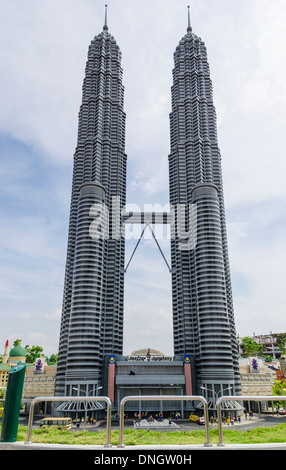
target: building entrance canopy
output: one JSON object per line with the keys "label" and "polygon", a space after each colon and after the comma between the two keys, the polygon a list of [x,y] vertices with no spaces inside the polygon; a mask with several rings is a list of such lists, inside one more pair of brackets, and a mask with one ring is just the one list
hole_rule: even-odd
{"label": "building entrance canopy", "polygon": [[90,411],[98,411],[104,409],[104,407],[101,403],[92,401],[79,401],[66,401],[62,403],[56,408],[57,411],[64,412],[74,412],[74,413]]}

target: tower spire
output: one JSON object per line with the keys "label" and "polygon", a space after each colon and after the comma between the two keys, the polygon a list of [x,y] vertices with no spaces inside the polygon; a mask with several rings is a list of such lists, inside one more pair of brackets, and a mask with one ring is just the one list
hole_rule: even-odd
{"label": "tower spire", "polygon": [[103,30],[108,30],[107,21],[107,3],[105,6],[105,22],[103,28]]}
{"label": "tower spire", "polygon": [[190,21],[190,7],[189,5],[187,6],[188,10],[188,25],[187,32],[192,32],[192,29]]}

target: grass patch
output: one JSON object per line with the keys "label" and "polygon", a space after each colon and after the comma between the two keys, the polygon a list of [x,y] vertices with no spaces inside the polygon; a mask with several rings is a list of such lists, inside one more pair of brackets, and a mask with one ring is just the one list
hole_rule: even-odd
{"label": "grass patch", "polygon": [[[257,443],[279,443],[286,442],[286,423],[281,424],[270,427],[261,427],[242,432],[236,431],[225,430],[223,434],[224,436],[224,442],[229,444],[238,443],[244,444]],[[238,434],[238,436],[234,436],[234,434]]]}
{"label": "grass patch", "polygon": [[[167,432],[126,429],[124,432],[124,444],[132,446],[135,445],[204,445],[205,439],[205,430],[196,430],[187,432],[181,431],[177,431]],[[90,432],[86,430],[73,432],[67,430],[49,429],[36,429],[32,431],[32,442],[37,443],[51,443],[75,445],[104,445],[106,441],[106,432],[101,430],[97,432]],[[223,433],[224,439],[224,443],[229,444],[272,443],[277,443],[286,442],[286,422],[272,427],[262,427],[244,431],[224,429]],[[19,424],[17,441],[26,441],[27,435],[27,428]],[[119,431],[115,430],[111,432],[111,444],[115,446],[119,444]],[[214,445],[218,443],[218,429],[211,429],[210,434],[211,441]]]}

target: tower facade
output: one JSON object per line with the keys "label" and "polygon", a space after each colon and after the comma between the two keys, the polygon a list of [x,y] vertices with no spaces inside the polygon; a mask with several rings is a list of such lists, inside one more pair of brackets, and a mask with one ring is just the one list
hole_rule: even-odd
{"label": "tower facade", "polygon": [[177,232],[171,241],[173,318],[174,354],[189,354],[194,358],[196,374],[197,392],[205,394],[212,402],[218,394],[230,389],[232,394],[240,394],[240,384],[238,362],[238,351],[235,330],[227,241],[220,153],[217,138],[216,112],[213,101],[211,81],[206,47],[203,41],[192,32],[189,16],[187,33],[180,41],[174,54],[173,84],[171,89],[172,99],[172,110],[170,116],[170,144],[169,167],[170,202],[176,209],[176,226],[179,222],[180,212],[178,208],[183,207],[186,213],[186,232],[192,232],[192,217],[196,216],[196,241],[188,247],[188,240],[181,238]]}
{"label": "tower facade", "polygon": [[[126,174],[124,88],[122,84],[121,52],[114,38],[109,34],[106,19],[103,31],[92,40],[89,48],[79,114],[78,138],[75,152],[67,255],[56,384],[56,395],[94,394],[102,382],[103,358],[109,355],[123,355],[124,260],[125,240],[121,222],[127,216],[123,210],[126,203]],[[193,394],[204,394],[213,404],[218,394],[240,394],[240,383],[228,254],[220,152],[218,147],[216,117],[206,48],[204,42],[193,33],[189,19],[187,33],[180,41],[174,54],[172,97],[172,108],[170,116],[170,144],[169,167],[170,201],[175,217],[172,227],[180,227],[171,238],[174,354],[192,356]],[[136,223],[141,223],[145,214],[140,213]]]}
{"label": "tower facade", "polygon": [[89,49],[82,91],[82,102],[79,113],[78,137],[74,160],[71,204],[66,265],[56,384],[56,395],[73,395],[79,389],[87,394],[94,392],[101,381],[103,355],[114,354],[122,354],[123,330],[124,256],[124,238],[118,229],[118,222],[112,218],[112,206],[116,208],[113,213],[118,215],[125,204],[126,190],[125,115],[123,107],[124,97],[124,88],[122,84],[121,51],[109,32],[105,15],[103,31],[92,40]]}

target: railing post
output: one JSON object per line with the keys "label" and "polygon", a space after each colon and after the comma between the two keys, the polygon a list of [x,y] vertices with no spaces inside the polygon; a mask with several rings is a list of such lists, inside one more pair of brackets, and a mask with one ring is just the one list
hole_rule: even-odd
{"label": "railing post", "polygon": [[223,433],[222,422],[222,418],[221,407],[222,401],[219,399],[216,404],[217,410],[218,425],[219,439],[218,446],[225,446],[225,444],[223,442]]}
{"label": "railing post", "polygon": [[32,442],[31,438],[33,421],[34,411],[34,407],[36,403],[44,401],[54,402],[65,401],[75,401],[79,402],[84,401],[104,401],[107,405],[107,414],[106,437],[106,443],[103,447],[112,447],[110,442],[111,438],[111,409],[112,403],[109,397],[102,396],[104,397],[99,396],[93,397],[84,397],[76,396],[78,397],[64,396],[56,396],[51,397],[37,397],[32,400],[30,408],[28,424],[27,437],[25,444],[31,444]]}
{"label": "railing post", "polygon": [[205,430],[206,436],[206,442],[204,445],[205,447],[209,447],[213,445],[211,444],[210,439],[209,422],[208,405],[208,404],[206,400],[204,398],[204,402],[203,400],[200,401],[203,401],[204,409]]}
{"label": "railing post", "polygon": [[131,397],[124,397],[121,401],[120,405],[120,409],[119,428],[119,443],[118,447],[120,448],[124,448],[125,446],[124,441],[123,443],[124,433],[124,406],[126,399]]}
{"label": "railing post", "polygon": [[37,403],[37,398],[36,398],[32,400],[30,407],[28,424],[27,437],[25,444],[30,444],[32,443],[31,438],[32,428],[34,412],[34,408],[36,401]]}
{"label": "railing post", "polygon": [[173,396],[162,395],[144,396],[127,396],[122,399],[120,405],[120,412],[119,431],[120,429],[119,438],[119,443],[118,447],[123,448],[125,447],[124,440],[124,406],[127,401],[144,401],[148,400],[157,401],[167,401],[171,400],[178,401],[201,401],[204,406],[205,429],[206,437],[206,441],[204,445],[205,447],[212,446],[210,440],[209,427],[208,406],[207,402],[205,398],[201,396],[192,396],[186,395],[188,396],[182,395],[178,396],[172,395]]}
{"label": "railing post", "polygon": [[106,398],[107,408],[107,418],[106,435],[106,445],[105,443],[104,447],[112,447],[111,440],[111,408],[112,404],[110,399],[108,397],[104,397]]}
{"label": "railing post", "polygon": [[218,446],[224,446],[223,437],[222,413],[221,410],[223,401],[254,401],[258,402],[263,401],[271,401],[274,399],[278,399],[284,401],[286,401],[286,396],[247,396],[239,395],[241,396],[236,396],[226,395],[228,396],[223,396],[218,399],[216,404],[218,420],[219,439]]}

